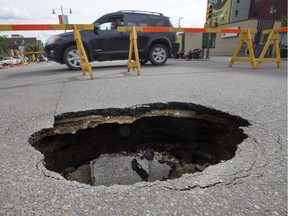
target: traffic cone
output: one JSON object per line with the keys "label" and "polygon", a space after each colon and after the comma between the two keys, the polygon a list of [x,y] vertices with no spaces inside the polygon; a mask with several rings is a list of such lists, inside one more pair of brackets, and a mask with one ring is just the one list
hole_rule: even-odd
{"label": "traffic cone", "polygon": [[10,67],[14,67],[14,65],[12,61],[10,63]]}

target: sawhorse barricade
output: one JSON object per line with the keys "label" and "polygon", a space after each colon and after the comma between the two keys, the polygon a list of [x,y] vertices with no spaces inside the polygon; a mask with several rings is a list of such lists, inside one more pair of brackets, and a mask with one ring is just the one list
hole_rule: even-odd
{"label": "sawhorse barricade", "polygon": [[[246,62],[250,62],[252,67],[252,68],[256,69],[257,67],[257,63],[255,57],[253,48],[252,43],[252,38],[251,33],[257,33],[257,30],[253,30],[247,29],[249,30],[243,30],[242,33],[240,40],[233,55],[229,64],[229,67],[232,67],[235,61]],[[248,47],[249,55],[248,57],[238,57],[238,55],[242,46],[246,41]]]}
{"label": "sawhorse barricade", "polygon": [[[137,32],[171,32],[210,33],[236,33],[241,34],[240,40],[233,55],[229,64],[229,67],[232,67],[235,61],[246,62],[250,62],[253,69],[258,69],[262,61],[271,62],[276,61],[279,69],[281,66],[281,62],[279,46],[279,39],[278,32],[287,32],[287,27],[278,29],[278,30],[265,31],[262,33],[267,33],[271,32],[266,43],[264,48],[257,62],[255,58],[254,52],[252,44],[252,38],[251,33],[257,33],[257,29],[234,29],[226,28],[228,29],[206,28],[182,28],[160,27],[153,27],[125,26],[121,26],[116,29],[120,32],[130,32],[130,45],[127,68],[128,66],[128,72],[131,69],[135,70],[137,67],[137,74],[140,75],[140,66],[138,50],[137,43]],[[264,58],[270,43],[273,40],[275,44],[275,48],[276,58]],[[249,56],[247,57],[237,57],[244,42],[246,42],[248,46]],[[132,60],[132,54],[134,50],[135,61]]]}
{"label": "sawhorse barricade", "polygon": [[91,24],[79,24],[75,25],[69,24],[68,25],[62,24],[22,24],[20,25],[0,25],[0,31],[29,31],[34,30],[32,31],[47,30],[73,30],[74,32],[74,36],[76,43],[80,60],[80,64],[82,71],[83,75],[86,75],[86,71],[87,69],[89,73],[92,80],[94,78],[91,65],[86,54],[85,48],[84,48],[79,30],[94,30],[94,26]]}
{"label": "sawhorse barricade", "polygon": [[[128,58],[127,69],[128,67],[127,71],[130,72],[130,69],[135,70],[136,67],[137,69],[137,75],[140,75],[140,70],[141,64],[140,64],[138,48],[137,43],[137,36],[136,27],[132,27],[132,29],[130,35],[130,44]],[[135,61],[132,60],[132,57],[133,51],[134,49]]]}
{"label": "sawhorse barricade", "polygon": [[23,53],[17,50],[16,53],[17,55],[21,57],[22,63],[23,65],[27,65],[29,63],[25,60],[27,59],[25,58]]}
{"label": "sawhorse barricade", "polygon": [[[127,70],[129,73],[130,69],[136,70],[134,69],[137,68],[137,74],[140,75],[140,64],[138,51],[137,42],[137,32],[187,32],[208,33],[240,33],[243,31],[239,29],[224,29],[204,28],[182,28],[162,27],[152,27],[128,26],[120,26],[116,29],[120,32],[130,32],[130,45],[128,59]],[[134,51],[135,60],[132,60],[132,57]]]}
{"label": "sawhorse barricade", "polygon": [[[250,62],[253,68],[258,68],[262,62],[276,62],[279,69],[281,66],[281,62],[279,44],[279,32],[287,32],[287,27],[276,29],[264,31],[262,32],[265,34],[271,33],[270,34],[262,52],[257,62],[255,58],[254,51],[252,45],[252,40],[251,33],[255,33],[258,31],[254,29],[250,30],[236,29],[198,28],[183,28],[161,27],[157,27],[121,26],[116,29],[120,32],[130,32],[130,43],[127,67],[129,73],[130,69],[136,70],[134,69],[137,68],[137,74],[140,75],[140,63],[137,42],[137,32],[186,32],[190,33],[194,32],[201,33],[235,33],[242,34],[239,42],[229,64],[229,67],[232,67],[235,61]],[[0,31],[13,31],[46,30],[74,30],[74,36],[76,43],[80,60],[80,63],[83,75],[86,75],[86,71],[88,69],[91,79],[95,78],[93,76],[91,64],[88,60],[85,49],[82,42],[81,37],[79,30],[93,30],[94,26],[91,24],[66,25],[62,24],[22,24],[20,25],[0,25]],[[274,41],[275,48],[276,58],[264,58],[271,41]],[[238,54],[242,45],[245,41],[248,45],[249,57],[238,57]],[[133,52],[134,50],[135,61],[132,60]]]}
{"label": "sawhorse barricade", "polygon": [[[259,67],[262,62],[276,62],[279,69],[282,65],[281,64],[281,60],[279,44],[279,31],[280,33],[285,32],[287,32],[288,27],[284,27],[284,28],[275,29],[265,30],[261,33],[265,34],[269,34],[269,36],[261,54],[258,60],[258,63],[257,68]],[[265,58],[265,56],[271,42],[273,43],[274,41],[275,53],[275,58]]]}
{"label": "sawhorse barricade", "polygon": [[[234,61],[251,62],[253,68],[255,69],[259,68],[261,63],[264,62],[276,62],[278,68],[281,68],[281,60],[279,44],[279,32],[287,32],[287,27],[282,27],[284,28],[275,29],[271,29],[262,31],[262,34],[269,34],[269,36],[261,53],[257,61],[256,61],[253,48],[252,45],[252,40],[251,33],[257,33],[257,31],[253,30],[244,30],[236,49],[230,62],[229,67],[233,66]],[[248,45],[249,57],[237,57],[238,54],[242,45],[245,40],[246,40]],[[265,58],[265,56],[269,47],[272,41],[273,42],[274,42],[275,53],[275,57],[267,58]]]}

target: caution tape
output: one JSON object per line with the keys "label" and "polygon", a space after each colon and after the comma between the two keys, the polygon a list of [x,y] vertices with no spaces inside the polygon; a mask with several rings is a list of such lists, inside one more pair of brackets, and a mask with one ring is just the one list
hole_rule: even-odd
{"label": "caution tape", "polygon": [[[138,26],[134,29],[138,32],[180,32],[199,33],[241,33],[248,30],[244,29],[238,29],[224,28],[220,29],[216,28],[182,28],[162,27],[149,27],[145,26],[141,27]],[[120,32],[131,32],[133,28],[132,26],[121,26],[116,29]],[[258,31],[255,29],[249,29],[251,33],[255,33]]]}
{"label": "caution tape", "polygon": [[281,27],[283,28],[279,28],[279,32],[287,32],[288,31],[288,27]]}
{"label": "caution tape", "polygon": [[[74,26],[76,25],[69,24],[65,25],[66,24],[16,24],[14,25],[0,25],[0,31],[21,31],[40,30],[74,30]],[[94,28],[93,24],[77,24],[76,26],[78,30],[93,30]]]}
{"label": "caution tape", "polygon": [[[223,28],[180,28],[164,27],[142,26],[144,27],[136,26],[135,28],[136,32],[179,32],[198,33],[243,33],[248,31],[249,30],[251,34],[252,33],[256,33],[259,32],[255,29],[241,29]],[[131,32],[133,28],[132,26],[120,26],[116,29],[120,32]],[[283,32],[287,32],[288,28],[287,27],[283,27],[278,29],[274,29],[274,31]],[[268,30],[259,31],[264,34],[268,34],[272,32],[273,29],[266,29]]]}
{"label": "caution tape", "polygon": [[265,34],[270,34],[273,30],[274,32],[278,32],[282,33],[287,32],[288,28],[286,27],[281,27],[283,28],[275,29],[271,29],[263,30],[262,33]]}

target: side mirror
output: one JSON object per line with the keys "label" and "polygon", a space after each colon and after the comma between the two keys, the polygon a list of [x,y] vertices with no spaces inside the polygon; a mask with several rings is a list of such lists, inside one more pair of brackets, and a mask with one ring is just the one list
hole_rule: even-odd
{"label": "side mirror", "polygon": [[98,23],[94,23],[94,29],[95,31],[99,30],[100,24]]}

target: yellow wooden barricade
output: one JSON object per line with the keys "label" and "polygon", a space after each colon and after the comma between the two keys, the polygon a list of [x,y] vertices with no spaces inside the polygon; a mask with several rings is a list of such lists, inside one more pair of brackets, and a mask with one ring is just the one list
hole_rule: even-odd
{"label": "yellow wooden barricade", "polygon": [[[135,72],[135,68],[137,68],[137,75],[140,75],[140,63],[138,50],[137,41],[137,35],[136,28],[134,27],[132,27],[132,31],[130,33],[130,44],[128,58],[127,69],[128,67],[127,71],[130,72],[130,69],[133,69]],[[135,60],[132,59],[133,52],[134,50],[134,54]]]}
{"label": "yellow wooden barricade", "polygon": [[[257,67],[258,69],[262,62],[276,62],[279,69],[282,66],[281,61],[280,51],[279,44],[279,29],[273,29],[271,30],[266,30],[261,33],[265,34],[269,34],[269,36],[265,45],[262,51],[258,60]],[[275,57],[273,58],[265,58],[265,55],[268,49],[271,42],[274,42],[275,52]]]}
{"label": "yellow wooden barricade", "polygon": [[16,50],[17,55],[21,57],[22,63],[23,65],[27,65],[28,64],[25,57],[23,53],[17,50],[17,52]]}
{"label": "yellow wooden barricade", "polygon": [[86,75],[86,71],[87,69],[89,73],[92,80],[94,77],[92,72],[92,68],[87,56],[86,53],[85,49],[82,42],[80,32],[78,30],[76,25],[73,25],[74,29],[74,37],[77,45],[78,53],[80,61],[80,63],[83,75],[85,76]]}
{"label": "yellow wooden barricade", "polygon": [[[252,40],[251,33],[255,33],[258,31],[254,30],[243,30],[240,40],[233,55],[229,64],[229,67],[232,67],[235,61],[246,62],[250,62],[252,67],[252,68],[256,69],[257,68],[257,64],[256,61],[252,44]],[[238,57],[238,54],[244,42],[246,42],[248,46],[249,56],[247,57]]]}

